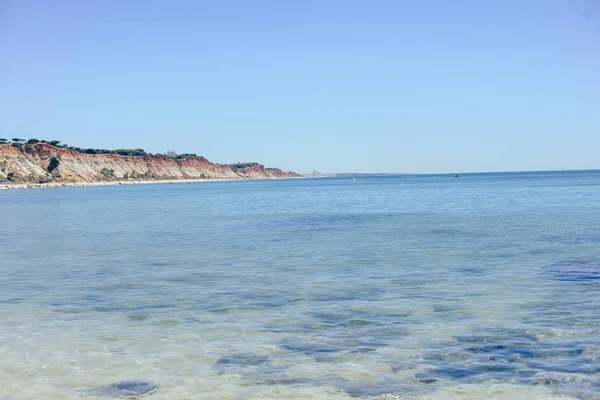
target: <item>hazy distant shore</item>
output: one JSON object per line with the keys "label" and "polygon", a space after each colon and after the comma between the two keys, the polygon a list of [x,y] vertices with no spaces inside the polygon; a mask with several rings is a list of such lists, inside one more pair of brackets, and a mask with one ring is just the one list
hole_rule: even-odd
{"label": "hazy distant shore", "polygon": [[125,181],[108,181],[86,182],[64,182],[34,183],[0,183],[0,190],[10,190],[23,189],[44,188],[73,187],[102,186],[129,185],[152,184],[164,184],[187,183],[214,182],[241,181],[271,180],[276,179],[292,179],[285,176],[285,178],[253,179],[180,179],[158,180],[147,180]]}

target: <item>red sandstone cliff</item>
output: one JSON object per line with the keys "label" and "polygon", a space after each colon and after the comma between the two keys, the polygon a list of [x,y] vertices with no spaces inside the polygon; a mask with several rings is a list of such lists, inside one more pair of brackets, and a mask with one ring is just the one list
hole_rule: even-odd
{"label": "red sandstone cliff", "polygon": [[[177,159],[149,154],[144,156],[122,156],[114,154],[84,154],[53,146],[46,143],[39,143],[31,145],[22,145],[20,149],[8,144],[0,144],[0,181],[7,181],[39,183],[48,182],[91,182],[117,180],[203,179],[268,179],[294,177],[300,177],[297,173],[283,171],[258,165],[242,168],[213,163],[201,157],[192,156],[182,159]],[[53,158],[58,159],[58,166],[53,169],[48,167]]]}

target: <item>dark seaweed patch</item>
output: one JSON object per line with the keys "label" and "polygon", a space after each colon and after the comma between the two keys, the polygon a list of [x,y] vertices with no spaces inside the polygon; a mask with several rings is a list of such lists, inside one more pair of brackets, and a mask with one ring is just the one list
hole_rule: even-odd
{"label": "dark seaweed patch", "polygon": [[550,242],[555,242],[567,244],[581,244],[600,243],[600,235],[592,236],[573,236],[551,235],[542,236],[542,240]]}
{"label": "dark seaweed patch", "polygon": [[362,295],[359,293],[343,293],[345,292],[335,293],[332,292],[328,293],[319,294],[315,295],[313,299],[314,301],[327,302],[336,302],[349,301],[359,299]]}
{"label": "dark seaweed patch", "polygon": [[253,354],[239,353],[241,354],[234,354],[222,357],[217,361],[217,365],[223,366],[224,365],[228,365],[242,367],[249,367],[261,365],[269,361],[269,357]]}
{"label": "dark seaweed patch", "polygon": [[331,325],[336,325],[341,324],[345,321],[350,318],[349,314],[324,313],[313,313],[312,315],[323,323]]}
{"label": "dark seaweed patch", "polygon": [[563,281],[582,282],[600,280],[600,264],[583,261],[571,261],[562,263],[550,265],[548,268],[553,274],[556,280]]}
{"label": "dark seaweed patch", "polygon": [[424,360],[436,366],[415,376],[419,379],[449,379],[470,382],[479,382],[491,379],[508,380],[515,380],[527,384],[536,384],[540,374],[544,372],[554,372],[562,374],[594,375],[600,373],[600,360],[587,356],[584,346],[578,343],[548,343],[540,342],[537,337],[525,331],[506,329],[495,329],[482,334],[455,336],[455,343],[450,343],[424,356]]}
{"label": "dark seaweed patch", "polygon": [[534,383],[537,384],[549,386],[557,386],[561,384],[558,380],[551,378],[537,378]]}
{"label": "dark seaweed patch", "polygon": [[367,353],[376,352],[378,348],[374,347],[359,347],[355,349],[349,352],[353,353]]}
{"label": "dark seaweed patch", "polygon": [[339,214],[311,215],[282,219],[277,219],[261,222],[256,222],[233,225],[237,229],[249,230],[253,231],[264,230],[271,232],[273,231],[288,232],[311,232],[315,231],[320,232],[345,229],[350,228],[354,228],[358,225],[369,224],[373,222],[382,221],[398,215],[394,213],[370,213],[368,214],[362,213],[360,214]]}
{"label": "dark seaweed patch", "polygon": [[465,233],[458,229],[454,228],[438,228],[434,229],[430,229],[430,233],[437,235],[448,236],[454,237],[457,236],[465,235]]}
{"label": "dark seaweed patch", "polygon": [[429,371],[416,374],[417,379],[418,377],[421,381],[426,380],[448,379],[457,380],[467,380],[474,377],[485,374],[492,374],[495,379],[499,378],[504,375],[513,376],[517,368],[513,365],[502,363],[503,364],[493,363],[473,363],[468,366],[446,366],[429,370]]}
{"label": "dark seaweed patch", "polygon": [[280,346],[289,351],[311,355],[327,353],[334,353],[341,352],[348,349],[346,347],[338,346],[331,344],[325,343],[303,342],[294,342],[290,343],[285,343]]}
{"label": "dark seaweed patch", "polygon": [[289,297],[289,294],[284,292],[262,291],[258,292],[253,292],[243,293],[242,296],[246,303],[252,306],[264,308],[274,308],[283,306],[288,304],[293,299]]}
{"label": "dark seaweed patch", "polygon": [[93,307],[92,310],[98,312],[103,312],[101,313],[108,312],[106,313],[116,312],[120,312],[125,310],[125,308],[121,306],[100,306],[98,307]]}
{"label": "dark seaweed patch", "polygon": [[220,314],[224,314],[232,312],[238,312],[256,310],[260,310],[261,308],[262,307],[252,306],[217,306],[215,307],[207,308],[206,311],[208,312]]}
{"label": "dark seaweed patch", "polygon": [[386,314],[378,312],[358,311],[353,311],[350,313],[323,313],[319,312],[315,313],[310,313],[309,315],[318,320],[322,324],[321,327],[343,327],[341,328],[350,327],[354,328],[359,327],[367,327],[371,326],[375,328],[378,326],[391,326],[395,323],[404,321],[411,314]]}
{"label": "dark seaweed patch", "polygon": [[128,315],[129,317],[132,321],[143,321],[149,318],[147,314],[136,313],[133,313]]}
{"label": "dark seaweed patch", "polygon": [[575,398],[583,400],[596,400],[600,399],[598,395],[600,392],[600,382],[596,379],[588,379],[579,377],[575,378],[562,375],[558,375],[555,377],[550,376],[536,377],[527,384],[536,385],[541,385],[548,386],[558,393],[563,393],[567,395],[571,398]]}
{"label": "dark seaweed patch", "polygon": [[354,337],[338,338],[320,341],[306,340],[301,339],[284,341],[280,345],[282,348],[291,352],[307,355],[312,357],[319,362],[329,362],[334,360],[333,357],[343,353],[364,353],[375,352],[378,348],[386,345],[385,343],[368,337]]}
{"label": "dark seaweed patch", "polygon": [[[450,367],[443,367],[441,368],[435,369],[431,371],[432,374],[439,377],[446,377],[454,379],[461,379],[469,377],[480,374],[482,372],[472,368]],[[417,375],[418,378],[422,376]]]}
{"label": "dark seaweed patch", "polygon": [[500,329],[499,330],[495,330],[488,333],[476,335],[461,335],[455,336],[455,340],[460,343],[493,343],[509,341],[537,342],[539,341],[536,336],[528,333],[522,330]]}
{"label": "dark seaweed patch", "polygon": [[453,268],[454,271],[468,276],[477,276],[481,275],[485,273],[485,270],[482,268],[471,267],[463,266],[457,266]]}
{"label": "dark seaweed patch", "polygon": [[273,379],[265,381],[262,383],[269,385],[288,385],[292,386],[301,385],[313,385],[315,384],[313,380],[306,378],[281,378],[277,379]]}
{"label": "dark seaweed patch", "polygon": [[523,359],[535,358],[535,352],[527,348],[527,343],[511,343],[509,344],[499,344],[476,346],[466,348],[465,351],[472,353],[486,353],[491,361],[514,362]]}
{"label": "dark seaweed patch", "polygon": [[436,313],[456,313],[457,311],[457,307],[455,306],[445,305],[443,304],[433,305],[433,312]]}
{"label": "dark seaweed patch", "polygon": [[9,298],[7,299],[0,299],[0,304],[18,304],[23,302],[26,300],[23,298]]}
{"label": "dark seaweed patch", "polygon": [[148,305],[141,305],[131,308],[137,310],[156,309],[158,309],[173,308],[177,306],[173,304],[150,304]]}
{"label": "dark seaweed patch", "polygon": [[577,358],[564,360],[550,363],[546,362],[529,362],[527,367],[535,369],[555,372],[575,374],[595,374],[600,373],[600,363],[591,358],[585,357],[579,357]]}
{"label": "dark seaweed patch", "polygon": [[155,393],[158,389],[159,385],[153,383],[142,381],[123,381],[95,388],[88,391],[89,395],[106,397],[111,398],[137,398]]}

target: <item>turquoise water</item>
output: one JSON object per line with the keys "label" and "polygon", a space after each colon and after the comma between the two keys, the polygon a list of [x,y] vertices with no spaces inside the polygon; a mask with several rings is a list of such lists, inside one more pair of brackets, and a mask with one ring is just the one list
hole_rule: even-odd
{"label": "turquoise water", "polygon": [[16,190],[0,192],[0,221],[3,231],[0,258],[0,399],[74,399],[113,395],[94,388],[132,380],[161,385],[151,399],[346,399],[351,398],[436,399],[600,399],[600,172],[484,174],[437,176],[361,177],[353,179],[320,179]]}

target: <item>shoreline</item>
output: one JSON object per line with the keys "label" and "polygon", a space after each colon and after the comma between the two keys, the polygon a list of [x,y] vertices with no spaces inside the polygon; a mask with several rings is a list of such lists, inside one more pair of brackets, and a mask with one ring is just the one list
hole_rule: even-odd
{"label": "shoreline", "polygon": [[125,185],[163,184],[188,183],[218,182],[239,181],[255,181],[270,180],[293,179],[297,179],[301,177],[284,177],[280,178],[256,179],[228,179],[224,178],[206,179],[177,179],[155,180],[118,181],[106,181],[84,182],[59,182],[37,183],[0,183],[0,190],[40,189],[47,188],[74,187],[110,186]]}

